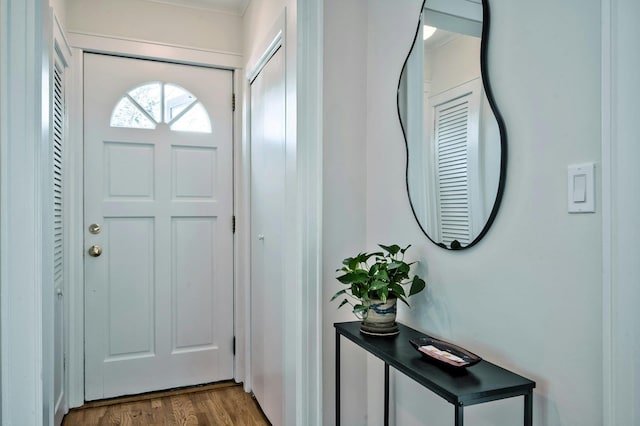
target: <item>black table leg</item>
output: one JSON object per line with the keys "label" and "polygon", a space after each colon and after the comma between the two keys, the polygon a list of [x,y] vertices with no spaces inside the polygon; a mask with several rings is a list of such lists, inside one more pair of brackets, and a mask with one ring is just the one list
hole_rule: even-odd
{"label": "black table leg", "polygon": [[340,334],[336,332],[336,336],[335,351],[336,355],[335,364],[335,386],[336,402],[335,400],[336,408],[335,406],[336,414],[336,426],[340,426]]}
{"label": "black table leg", "polygon": [[455,405],[455,426],[463,426],[463,421],[464,423],[463,416],[463,411],[464,407],[462,404],[459,404]]}
{"label": "black table leg", "polygon": [[533,408],[533,392],[529,392],[524,395],[524,426],[533,426],[533,412],[532,414]]}
{"label": "black table leg", "polygon": [[384,407],[384,426],[389,426],[389,365],[385,362],[384,382],[385,380]]}

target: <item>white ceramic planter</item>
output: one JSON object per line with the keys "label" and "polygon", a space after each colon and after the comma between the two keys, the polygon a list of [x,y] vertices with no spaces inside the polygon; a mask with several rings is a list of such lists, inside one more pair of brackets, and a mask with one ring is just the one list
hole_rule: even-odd
{"label": "white ceramic planter", "polygon": [[364,333],[374,335],[387,335],[396,334],[398,330],[396,322],[397,306],[397,298],[393,298],[383,302],[380,300],[372,300],[370,303],[370,307],[362,321],[361,326],[361,331]]}

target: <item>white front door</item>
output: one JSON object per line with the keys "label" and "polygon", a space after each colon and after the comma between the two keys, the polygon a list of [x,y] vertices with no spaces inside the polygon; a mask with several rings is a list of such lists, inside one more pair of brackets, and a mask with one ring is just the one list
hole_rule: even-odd
{"label": "white front door", "polygon": [[90,400],[229,379],[233,377],[233,352],[232,123],[233,73],[229,71],[85,53],[84,66],[84,160],[85,304],[85,399]]}
{"label": "white front door", "polygon": [[283,424],[284,409],[283,354],[284,307],[283,302],[283,243],[285,191],[285,116],[284,49],[280,48],[269,60],[251,84],[250,90],[251,150],[251,308],[251,368],[252,390],[262,409],[272,424],[277,425]]}

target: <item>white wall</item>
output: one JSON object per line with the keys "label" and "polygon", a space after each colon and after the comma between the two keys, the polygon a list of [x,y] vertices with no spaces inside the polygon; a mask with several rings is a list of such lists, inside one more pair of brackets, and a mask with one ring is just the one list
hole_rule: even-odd
{"label": "white wall", "polygon": [[[260,48],[265,48],[264,44],[265,40],[272,28],[283,13],[287,0],[252,0],[244,14],[242,22],[243,42],[243,52],[246,58],[247,62],[251,62],[252,55],[260,55],[265,52],[259,52]],[[247,64],[250,66],[254,64]]]}
{"label": "white wall", "polygon": [[53,9],[55,15],[63,28],[66,28],[66,4],[68,0],[49,0],[49,4]]}
{"label": "white wall", "polygon": [[480,63],[479,59],[480,45],[480,39],[469,36],[459,35],[443,44],[430,49],[425,49],[425,66],[429,66],[429,72],[431,83],[431,94],[436,95],[480,76]]}
{"label": "white wall", "polygon": [[[403,178],[404,159],[400,129],[395,118],[395,83],[412,34],[411,18],[418,13],[420,1],[407,1],[401,5],[377,0],[370,2],[369,26],[368,101],[367,245],[379,242],[414,243],[413,255],[421,260],[420,272],[425,273],[430,291],[413,299],[413,311],[401,311],[401,320],[458,343],[537,382],[534,404],[535,424],[560,425],[596,425],[601,423],[601,307],[600,214],[570,215],[566,212],[566,165],[599,159],[599,31],[599,1],[568,1],[560,5],[551,1],[516,3],[503,0],[493,1],[493,41],[489,55],[489,68],[496,99],[506,121],[509,138],[509,159],[505,194],[499,215],[485,239],[468,252],[448,252],[431,245],[421,234],[410,213]],[[397,424],[409,425],[427,415],[450,419],[453,411],[426,392],[420,392],[400,376],[397,382]],[[494,425],[518,424],[523,403],[514,400],[467,409],[468,423]],[[575,351],[593,346],[594,351]]]}
{"label": "white wall", "polygon": [[67,31],[117,37],[218,51],[240,53],[243,45],[242,28],[242,16],[203,9],[180,7],[167,4],[140,0],[65,0],[67,5],[65,18]]}
{"label": "white wall", "polygon": [[[356,249],[372,248],[378,243],[414,244],[410,255],[421,262],[417,271],[425,275],[430,289],[412,299],[413,310],[400,310],[401,321],[460,344],[490,360],[535,380],[534,423],[538,425],[598,425],[602,423],[601,286],[601,209],[598,198],[596,214],[569,215],[566,210],[566,166],[591,160],[600,165],[600,39],[600,2],[593,0],[518,2],[492,0],[493,41],[489,53],[489,68],[496,99],[507,124],[509,151],[506,191],[495,223],[482,242],[466,252],[447,252],[433,245],[421,233],[411,213],[404,182],[405,156],[401,130],[396,115],[396,89],[401,66],[410,46],[421,2],[417,0],[398,1],[372,0],[367,3],[366,99],[348,103],[351,123],[325,119],[325,132],[355,133],[361,138],[361,110],[366,107],[366,177],[362,178],[359,166],[363,153],[341,148],[343,169],[325,160],[325,175],[339,174],[325,190],[325,202],[346,200],[357,207],[339,219],[325,213],[325,229],[332,224],[346,236],[334,254],[336,260]],[[423,424],[426,417],[435,425],[452,422],[453,408],[401,376],[396,374],[396,425]],[[498,425],[521,424],[522,400],[513,399],[468,408],[464,414],[470,425]],[[342,69],[336,87],[352,88],[364,76],[354,58],[346,59],[339,47],[326,44],[325,87],[330,83],[328,69]],[[338,22],[342,13],[349,15],[351,8],[327,1],[327,20]],[[361,231],[351,229],[358,219],[366,222],[366,247],[362,247]],[[331,403],[332,389],[325,389],[325,416]],[[362,200],[362,185],[366,185],[366,209],[351,199]],[[327,303],[325,323],[338,316]],[[362,22],[357,19],[351,37],[359,38]],[[371,409],[370,418],[378,418],[382,407]],[[325,360],[332,355],[330,343],[325,343]],[[382,366],[372,362],[370,370],[382,372]],[[327,275],[332,258],[325,254]],[[331,377],[330,365],[325,363],[325,376]],[[339,143],[326,136],[324,145]],[[382,394],[371,396],[370,401],[381,401]],[[325,103],[332,102],[325,88]],[[330,208],[343,209],[338,202]],[[352,98],[341,92],[342,100]]]}
{"label": "white wall", "polygon": [[[325,0],[324,5],[324,53],[323,86],[324,108],[323,167],[323,298],[325,302],[323,316],[323,409],[325,425],[335,424],[335,335],[334,322],[355,320],[347,305],[338,311],[337,307],[341,299],[328,303],[332,295],[342,287],[335,278],[337,269],[341,266],[342,259],[356,254],[366,246],[366,110],[366,90],[367,76],[366,59],[367,15],[366,2],[359,0]],[[366,424],[366,354],[347,340],[342,338],[341,413],[342,424],[356,426]]]}

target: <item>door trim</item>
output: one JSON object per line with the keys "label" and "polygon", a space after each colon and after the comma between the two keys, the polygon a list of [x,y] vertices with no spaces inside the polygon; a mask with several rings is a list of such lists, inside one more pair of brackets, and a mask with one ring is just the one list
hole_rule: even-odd
{"label": "door trim", "polygon": [[[217,50],[189,47],[166,43],[148,41],[76,31],[67,31],[71,46],[87,51],[124,56],[141,59],[170,60],[177,63],[188,65],[198,65],[217,68],[230,69],[238,69],[242,67],[242,54],[235,52],[226,52]],[[150,56],[149,52],[154,52]]]}
{"label": "door trim", "polygon": [[615,357],[612,330],[613,322],[612,283],[613,279],[612,262],[612,235],[614,230],[611,221],[613,207],[611,198],[612,182],[611,174],[612,160],[612,125],[611,121],[612,109],[612,29],[611,2],[616,0],[603,0],[601,6],[602,18],[601,31],[601,92],[602,104],[601,108],[602,166],[601,176],[602,196],[602,316],[603,323],[602,334],[602,381],[603,425],[608,426],[615,425],[614,401],[615,393],[612,374],[614,367],[613,361]]}
{"label": "door trim", "polygon": [[[601,78],[602,198],[602,387],[603,425],[608,426],[623,424],[638,424],[638,409],[633,406],[640,393],[636,382],[639,349],[632,336],[636,336],[640,327],[640,322],[635,312],[640,293],[637,288],[638,273],[634,263],[640,245],[637,240],[628,237],[628,224],[635,220],[640,203],[633,187],[637,176],[624,159],[636,157],[639,150],[628,135],[635,131],[637,126],[619,112],[631,106],[629,100],[621,96],[622,90],[637,94],[639,86],[636,82],[631,83],[629,74],[624,73],[624,66],[629,67],[633,60],[628,48],[638,33],[624,17],[633,15],[637,8],[630,0],[603,0],[601,7]],[[627,368],[628,362],[635,363],[635,367]]]}
{"label": "door trim", "polygon": [[[53,404],[52,389],[48,386],[53,377],[53,361],[45,357],[51,347],[53,328],[53,286],[50,271],[54,265],[48,251],[52,234],[53,211],[47,208],[49,197],[48,175],[50,160],[49,107],[50,55],[52,44],[51,10],[45,1],[30,1],[0,0],[2,21],[0,40],[0,89],[3,95],[0,101],[0,177],[0,327],[1,423],[6,424],[38,424],[53,421]],[[8,52],[19,52],[10,62]]]}
{"label": "door trim", "polygon": [[[69,128],[69,148],[70,154],[67,174],[70,184],[69,194],[79,194],[68,198],[69,213],[68,240],[71,255],[68,260],[69,264],[69,284],[67,297],[69,325],[67,330],[69,341],[67,356],[68,376],[68,408],[81,407],[85,401],[84,370],[84,268],[83,196],[84,190],[83,164],[84,148],[83,86],[84,78],[83,53],[88,52],[120,55],[140,59],[151,59],[182,64],[234,70],[233,80],[234,91],[238,99],[241,79],[237,60],[231,60],[238,55],[231,53],[229,57],[203,54],[202,50],[177,47],[158,48],[159,44],[94,35],[85,37],[78,37],[78,33],[67,33],[72,50],[71,81],[69,91],[69,120],[77,124]],[[239,138],[241,128],[242,106],[237,103],[233,116],[233,167],[234,183],[233,194],[234,212],[237,212],[238,200],[241,196],[237,183],[238,169],[243,166],[239,163]],[[244,314],[243,307],[234,301],[234,332],[237,340],[244,339],[242,323]],[[243,358],[243,354],[237,351],[234,360],[234,379],[239,382],[244,380],[244,368],[240,362]],[[234,236],[234,294],[237,294],[238,259],[241,254],[237,248],[237,232]],[[143,52],[146,50],[167,56],[137,56],[134,52]]]}
{"label": "door trim", "polygon": [[296,374],[300,388],[287,395],[296,398],[296,417],[293,423],[319,426],[323,424],[322,384],[323,380],[322,360],[323,356],[323,308],[324,304],[322,288],[323,280],[322,238],[323,206],[323,95],[323,21],[324,0],[297,0],[297,15],[305,18],[297,23],[296,47],[297,81],[293,82],[298,86],[297,99],[297,142],[296,157],[297,165],[297,197],[299,220],[297,242],[300,248],[300,283],[299,307],[296,318],[298,341],[295,348]]}

